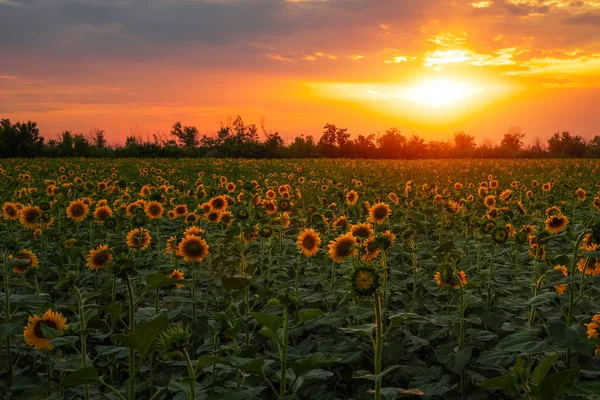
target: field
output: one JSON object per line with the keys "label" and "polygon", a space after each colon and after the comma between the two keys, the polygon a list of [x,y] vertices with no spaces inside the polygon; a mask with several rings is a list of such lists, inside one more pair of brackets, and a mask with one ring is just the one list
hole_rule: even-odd
{"label": "field", "polygon": [[600,162],[595,160],[469,160],[462,161],[240,160],[184,159],[174,160],[8,159],[0,160],[0,249],[3,261],[0,399],[374,399],[417,398],[523,399],[600,398],[600,250]]}

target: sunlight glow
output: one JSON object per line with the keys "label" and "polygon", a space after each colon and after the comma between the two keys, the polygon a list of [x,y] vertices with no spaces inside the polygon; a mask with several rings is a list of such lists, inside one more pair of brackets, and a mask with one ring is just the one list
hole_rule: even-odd
{"label": "sunlight glow", "polygon": [[424,80],[407,88],[400,91],[400,96],[412,102],[423,105],[437,107],[445,106],[459,102],[469,98],[481,90],[466,82],[459,82],[446,79],[434,79],[432,80]]}

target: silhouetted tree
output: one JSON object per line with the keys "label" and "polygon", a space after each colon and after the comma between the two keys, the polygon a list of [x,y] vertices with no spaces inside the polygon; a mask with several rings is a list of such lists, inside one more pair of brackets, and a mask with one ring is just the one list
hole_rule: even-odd
{"label": "silhouetted tree", "polygon": [[18,122],[13,125],[8,118],[0,120],[0,157],[34,157],[42,154],[44,142],[44,138],[40,136],[39,130],[36,123],[29,121],[25,123]]}
{"label": "silhouetted tree", "polygon": [[476,147],[475,139],[474,136],[469,135],[463,132],[464,131],[459,131],[454,134],[454,142],[455,150],[456,154],[460,157],[467,157],[471,155],[474,151]]}
{"label": "silhouetted tree", "polygon": [[406,139],[400,132],[397,128],[390,128],[381,136],[377,140],[378,148],[382,157],[385,158],[391,158],[391,159],[404,157],[404,147],[406,144]]}
{"label": "silhouetted tree", "polygon": [[569,156],[580,157],[586,152],[586,144],[583,138],[579,135],[573,136],[567,131],[554,133],[548,141],[548,150],[551,155],[560,157]]}
{"label": "silhouetted tree", "polygon": [[503,138],[501,142],[501,148],[505,151],[505,155],[512,156],[516,156],[521,149],[523,145],[523,140],[526,135],[521,128],[515,126],[511,126],[504,134]]}
{"label": "silhouetted tree", "polygon": [[181,122],[177,121],[173,126],[171,131],[171,135],[175,137],[178,142],[180,146],[188,150],[194,149],[198,146],[199,142],[198,138],[199,134],[198,129],[194,126],[182,126]]}

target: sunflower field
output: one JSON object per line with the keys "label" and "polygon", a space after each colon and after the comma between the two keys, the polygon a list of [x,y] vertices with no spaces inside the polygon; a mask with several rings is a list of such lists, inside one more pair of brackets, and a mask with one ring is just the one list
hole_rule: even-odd
{"label": "sunflower field", "polygon": [[433,161],[180,159],[176,160],[4,159],[0,161],[0,255],[2,276],[0,328],[0,399],[235,399],[395,399],[399,398],[456,399],[600,399],[600,160],[451,160]]}

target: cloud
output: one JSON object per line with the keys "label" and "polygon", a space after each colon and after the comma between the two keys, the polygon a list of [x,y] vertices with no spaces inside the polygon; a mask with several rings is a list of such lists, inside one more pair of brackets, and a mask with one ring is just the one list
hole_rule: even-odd
{"label": "cloud", "polygon": [[565,18],[562,22],[567,25],[585,25],[600,26],[600,12],[589,12],[575,15]]}

